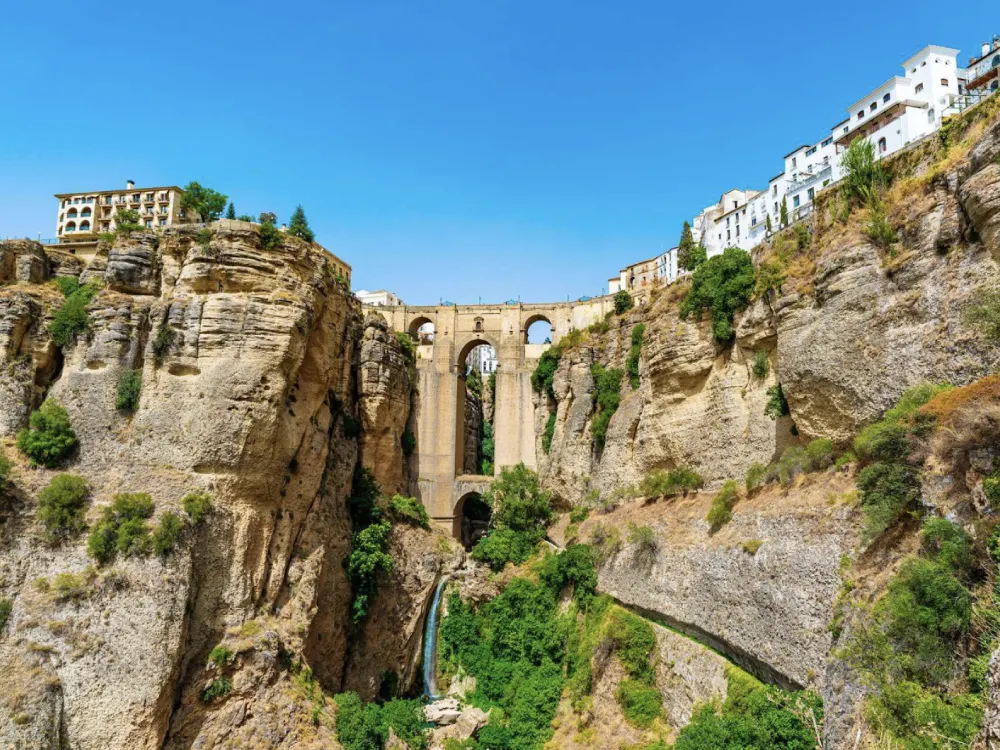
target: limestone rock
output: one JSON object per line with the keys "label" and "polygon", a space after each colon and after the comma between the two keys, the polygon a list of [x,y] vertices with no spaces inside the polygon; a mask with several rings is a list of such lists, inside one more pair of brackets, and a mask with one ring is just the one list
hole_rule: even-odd
{"label": "limestone rock", "polygon": [[458,719],[462,713],[458,700],[451,698],[444,698],[428,704],[424,707],[424,712],[426,721],[438,724],[440,726],[444,726],[454,724]]}
{"label": "limestone rock", "polygon": [[442,750],[449,739],[459,742],[463,742],[475,736],[478,731],[488,723],[489,717],[488,713],[476,707],[465,707],[458,715],[454,722],[433,730],[430,737],[430,743],[431,750]]}

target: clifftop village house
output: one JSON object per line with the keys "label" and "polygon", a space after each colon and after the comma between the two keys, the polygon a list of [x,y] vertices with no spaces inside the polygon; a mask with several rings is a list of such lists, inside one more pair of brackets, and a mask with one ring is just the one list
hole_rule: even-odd
{"label": "clifftop village house", "polygon": [[[693,240],[705,247],[708,258],[723,252],[728,247],[738,247],[748,251],[766,239],[768,219],[775,230],[779,227],[783,202],[786,207],[789,224],[810,215],[816,194],[842,178],[840,157],[854,139],[870,138],[879,157],[889,156],[937,131],[948,116],[957,114],[997,92],[1000,87],[1000,36],[994,36],[963,69],[957,62],[959,50],[933,45],[925,47],[902,63],[903,75],[895,75],[848,107],[845,116],[819,141],[800,145],[783,157],[782,170],[768,181],[766,189],[728,189],[717,202],[705,208],[691,221]],[[652,258],[629,264],[608,280],[609,295],[622,289],[639,290],[656,282],[672,283],[679,274],[676,245]]]}

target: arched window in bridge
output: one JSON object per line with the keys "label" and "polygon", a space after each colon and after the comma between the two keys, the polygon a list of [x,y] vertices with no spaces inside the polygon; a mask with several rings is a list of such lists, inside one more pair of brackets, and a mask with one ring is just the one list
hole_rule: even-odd
{"label": "arched window in bridge", "polygon": [[484,328],[483,327],[483,317],[476,317],[474,323],[474,331],[478,333],[479,332],[483,332]]}

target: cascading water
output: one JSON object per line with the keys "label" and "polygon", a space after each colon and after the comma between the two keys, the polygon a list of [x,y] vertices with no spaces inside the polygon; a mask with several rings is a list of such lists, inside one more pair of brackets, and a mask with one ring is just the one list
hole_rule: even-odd
{"label": "cascading water", "polygon": [[435,591],[430,610],[427,615],[425,627],[423,660],[424,694],[430,701],[437,700],[436,669],[436,647],[438,614],[441,595],[447,583],[447,578],[440,581]]}

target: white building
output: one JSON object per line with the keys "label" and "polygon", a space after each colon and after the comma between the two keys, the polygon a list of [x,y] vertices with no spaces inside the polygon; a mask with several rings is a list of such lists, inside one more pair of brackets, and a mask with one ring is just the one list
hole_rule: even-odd
{"label": "white building", "polygon": [[657,256],[656,277],[666,284],[672,283],[677,277],[679,272],[678,263],[678,252],[679,248],[675,246],[665,251]]}
{"label": "white building", "polygon": [[964,77],[964,93],[967,101],[966,106],[974,104],[1000,90],[1000,36],[994,36],[991,41],[982,43],[979,57],[971,58]]}
{"label": "white building", "polygon": [[476,370],[483,376],[487,376],[492,373],[496,372],[498,360],[494,348],[488,345],[480,345],[473,349],[469,354],[466,361],[468,370]]}
{"label": "white building", "polygon": [[376,306],[395,306],[402,305],[403,301],[399,297],[393,293],[383,289],[375,291],[359,290],[354,294],[363,305]]}

